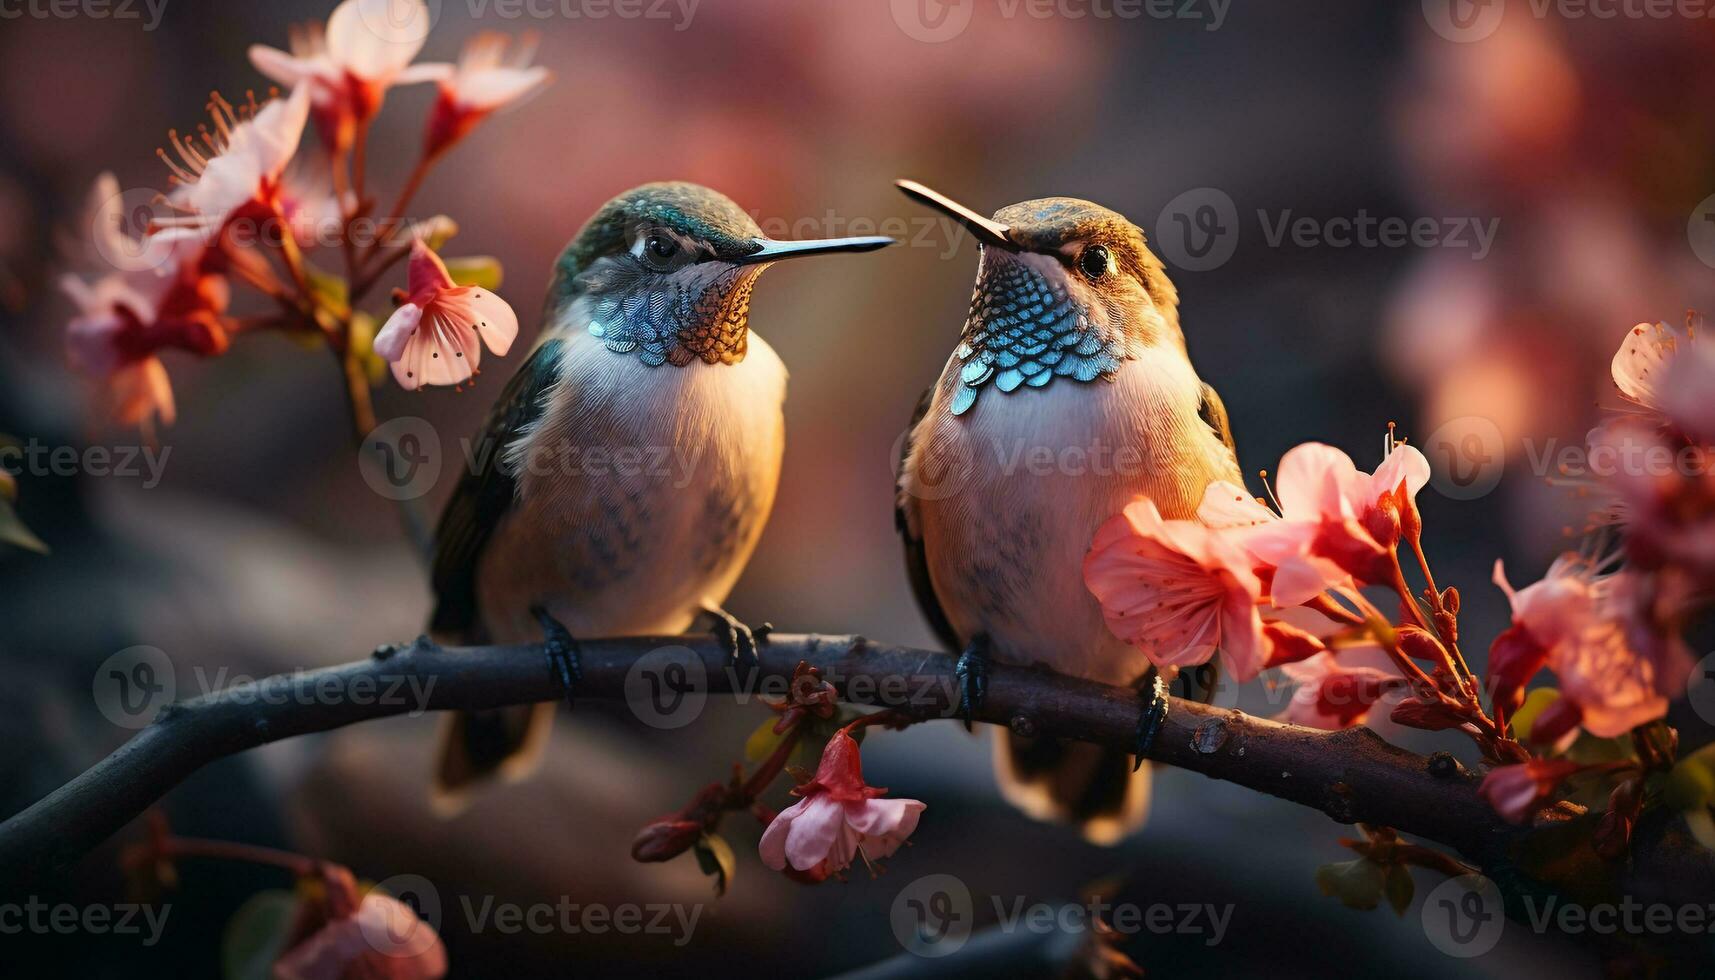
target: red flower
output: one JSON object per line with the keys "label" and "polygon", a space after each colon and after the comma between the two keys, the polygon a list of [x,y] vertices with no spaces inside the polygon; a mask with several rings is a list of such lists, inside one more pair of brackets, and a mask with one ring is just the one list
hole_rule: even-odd
{"label": "red flower", "polygon": [[1568,760],[1539,760],[1498,767],[1488,773],[1479,788],[1479,792],[1504,819],[1516,824],[1523,824],[1567,776],[1579,770],[1579,764]]}
{"label": "red flower", "polygon": [[804,799],[778,814],[768,825],[758,845],[762,861],[771,869],[807,873],[812,880],[819,880],[848,867],[860,854],[868,863],[893,854],[915,828],[925,803],[907,799],[884,799],[885,790],[863,783],[858,745],[842,728],[829,740],[814,778],[792,791]]}

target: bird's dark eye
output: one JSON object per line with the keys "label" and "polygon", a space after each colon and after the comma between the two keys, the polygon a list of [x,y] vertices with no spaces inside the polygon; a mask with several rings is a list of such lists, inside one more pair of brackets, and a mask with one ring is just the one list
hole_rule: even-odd
{"label": "bird's dark eye", "polygon": [[677,241],[670,237],[662,234],[651,234],[646,239],[644,245],[646,254],[652,259],[659,261],[669,260],[677,254],[680,246]]}
{"label": "bird's dark eye", "polygon": [[1080,272],[1087,278],[1091,280],[1098,280],[1107,274],[1111,267],[1111,257],[1108,249],[1100,245],[1094,245],[1084,249],[1079,256],[1077,262]]}

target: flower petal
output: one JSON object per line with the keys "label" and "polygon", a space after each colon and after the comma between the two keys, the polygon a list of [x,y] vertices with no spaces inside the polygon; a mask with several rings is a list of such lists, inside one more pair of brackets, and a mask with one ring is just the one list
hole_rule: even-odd
{"label": "flower petal", "polygon": [[759,854],[765,866],[775,870],[783,870],[786,866],[786,842],[792,823],[803,814],[810,800],[806,798],[780,812],[766,827],[759,842]]}
{"label": "flower petal", "polygon": [[1360,477],[1355,465],[1347,454],[1331,446],[1315,442],[1297,445],[1282,457],[1276,487],[1282,509],[1282,516],[1288,520],[1312,520],[1341,517],[1346,487]]}
{"label": "flower petal", "polygon": [[299,58],[287,52],[261,44],[252,44],[248,50],[249,59],[259,73],[284,86],[295,87],[303,80],[316,75],[316,66],[308,60]]}
{"label": "flower petal", "polygon": [[1370,480],[1369,500],[1365,501],[1365,505],[1373,505],[1382,495],[1393,492],[1404,481],[1408,495],[1414,497],[1419,490],[1429,482],[1431,469],[1428,459],[1415,446],[1399,444],[1377,468]]}
{"label": "flower petal", "polygon": [[1243,488],[1227,481],[1215,481],[1207,487],[1197,513],[1198,519],[1212,528],[1245,527],[1279,521],[1279,516],[1252,496]]}
{"label": "flower petal", "polygon": [[476,318],[475,326],[487,348],[497,356],[506,356],[518,333],[518,318],[510,305],[488,289],[477,289],[470,298],[469,306]]}
{"label": "flower petal", "polygon": [[364,80],[388,84],[408,65],[421,49],[429,30],[431,17],[423,0],[344,0],[329,18],[326,37],[328,52],[337,64]]}
{"label": "flower petal", "polygon": [[408,341],[418,328],[422,317],[422,308],[413,303],[405,303],[395,310],[373,341],[373,350],[387,362],[397,362],[403,355]]}
{"label": "flower petal", "polygon": [[440,257],[419,238],[413,240],[407,269],[407,291],[411,302],[426,306],[434,294],[457,286]]}
{"label": "flower petal", "polygon": [[833,860],[834,851],[841,843],[842,836],[847,831],[843,806],[823,793],[807,798],[805,808],[789,825],[784,850],[788,862],[797,870],[810,870],[825,861],[830,861],[834,871],[850,863],[849,855],[843,865]]}

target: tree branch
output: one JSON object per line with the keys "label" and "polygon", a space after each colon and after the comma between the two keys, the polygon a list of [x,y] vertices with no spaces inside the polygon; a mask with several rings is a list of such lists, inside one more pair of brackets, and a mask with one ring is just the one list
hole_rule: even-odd
{"label": "tree branch", "polygon": [[[538,645],[443,648],[421,639],[414,645],[354,663],[262,679],[164,708],[155,721],[106,758],[45,798],[0,824],[0,881],[11,884],[48,874],[96,847],[196,770],[220,758],[281,739],[423,710],[484,709],[557,699],[561,694]],[[1504,823],[1476,793],[1478,778],[1443,753],[1428,758],[1387,743],[1365,727],[1328,734],[1175,698],[1150,758],[1320,810],[1339,822],[1383,825],[1454,848],[1491,875],[1512,865],[1511,849],[1527,830]],[[725,653],[711,635],[582,640],[580,698],[624,699],[628,674],[640,657],[669,648],[694,677],[700,666],[709,693],[756,691],[779,694],[800,659],[818,667],[847,702],[893,708],[919,718],[952,717],[958,689],[951,655],[873,642],[860,637],[772,634],[760,646],[760,674],[744,679],[727,670]],[[1144,704],[1134,691],[1036,669],[995,665],[980,719],[1027,733],[1130,748]],[[1658,896],[1715,894],[1715,864],[1683,834],[1640,829],[1639,839],[1657,852],[1634,855],[1633,867],[1651,875],[1639,890]]]}

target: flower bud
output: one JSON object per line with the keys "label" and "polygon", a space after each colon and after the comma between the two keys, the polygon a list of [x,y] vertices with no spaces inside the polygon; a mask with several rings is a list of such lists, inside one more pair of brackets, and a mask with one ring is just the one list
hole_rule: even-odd
{"label": "flower bud", "polygon": [[1391,720],[1402,725],[1423,730],[1436,731],[1456,728],[1467,721],[1466,717],[1456,709],[1439,701],[1427,702],[1412,698],[1405,698],[1397,705],[1390,716]]}
{"label": "flower bud", "polygon": [[1442,663],[1444,659],[1444,650],[1439,641],[1434,635],[1419,627],[1412,625],[1403,625],[1396,629],[1396,641],[1400,650],[1414,659],[1434,663]]}
{"label": "flower bud", "polygon": [[1524,699],[1524,686],[1545,664],[1548,651],[1531,636],[1522,626],[1514,625],[1497,636],[1490,648],[1488,672],[1488,679],[1492,702],[1502,714],[1509,715],[1518,710]]}
{"label": "flower bud", "polygon": [[1265,669],[1303,661],[1326,649],[1324,642],[1313,634],[1281,621],[1272,621],[1264,624],[1263,630],[1267,648],[1267,658],[1264,664]]}
{"label": "flower bud", "polygon": [[1583,712],[1577,703],[1567,698],[1558,698],[1538,714],[1530,732],[1529,741],[1537,745],[1554,746],[1570,740],[1582,720]]}
{"label": "flower bud", "polygon": [[1402,525],[1400,512],[1393,494],[1385,494],[1377,500],[1376,504],[1365,512],[1363,522],[1364,528],[1376,542],[1384,548],[1391,549],[1396,546],[1400,538]]}
{"label": "flower bud", "polygon": [[668,819],[652,823],[641,829],[633,840],[631,854],[634,860],[641,862],[657,862],[669,860],[688,850],[702,836],[703,828],[698,822],[675,819]]}

